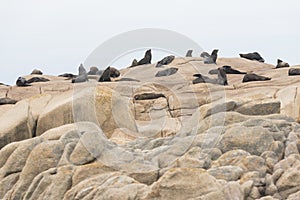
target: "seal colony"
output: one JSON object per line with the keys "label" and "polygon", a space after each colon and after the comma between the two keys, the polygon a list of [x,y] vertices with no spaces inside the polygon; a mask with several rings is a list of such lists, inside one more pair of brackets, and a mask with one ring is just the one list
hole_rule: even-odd
{"label": "seal colony", "polygon": [[[90,78],[95,79],[99,82],[124,81],[123,82],[127,81],[139,82],[139,80],[135,78],[126,77],[122,77],[120,71],[112,66],[108,66],[105,70],[99,70],[99,68],[95,66],[91,66],[88,72],[82,63],[78,68],[78,76],[71,73],[65,73],[58,76],[66,78],[66,80],[70,79],[73,84],[80,83],[88,82]],[[272,77],[268,77],[259,75],[254,72],[249,73],[238,70],[231,66],[227,65],[222,65],[224,66],[209,70],[208,75],[212,75],[212,77],[201,74],[193,74],[194,77],[196,77],[191,83],[193,84],[206,83],[222,85],[224,86],[229,85],[227,74],[245,75],[243,76],[242,83],[257,81],[267,81],[272,80]],[[172,65],[168,68],[157,71],[154,77],[161,77],[170,76],[178,72],[178,68],[172,66],[175,58],[174,55],[170,55],[163,58],[157,62],[154,66],[156,68],[164,68],[169,65]],[[32,83],[39,82],[45,82],[49,81],[49,79],[42,77],[43,73],[42,70],[34,69],[30,75],[39,75],[27,80],[23,77],[19,77],[16,82],[17,87],[27,87],[32,86]],[[200,54],[203,64],[207,64],[212,66],[216,66],[218,58],[219,49],[214,49],[211,54],[204,52]],[[150,65],[152,60],[152,52],[150,48],[144,53],[144,57],[138,61],[135,58],[128,68],[145,65]],[[265,62],[265,61],[258,52],[252,52],[254,53],[239,54],[241,58],[261,62]],[[288,63],[278,59],[276,67],[274,69],[291,67]],[[290,68],[288,72],[288,76],[293,76],[300,75],[300,68]],[[185,56],[188,57],[192,57],[193,50],[189,49]],[[213,75],[217,75],[216,77]],[[118,79],[116,78],[121,77]]]}

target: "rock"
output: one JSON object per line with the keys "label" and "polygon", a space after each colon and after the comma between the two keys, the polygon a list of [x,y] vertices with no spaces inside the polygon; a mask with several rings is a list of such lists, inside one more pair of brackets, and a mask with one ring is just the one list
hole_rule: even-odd
{"label": "rock", "polygon": [[[33,137],[34,133],[34,123],[32,123],[33,119],[29,112],[28,113],[29,108],[29,104],[28,101],[23,101],[18,103],[15,107],[6,112],[5,114],[0,117],[0,128],[1,126],[0,134],[0,149],[4,147],[6,145],[12,142],[18,141],[26,139]],[[15,114],[18,113],[17,115]]]}
{"label": "rock", "polygon": [[288,196],[287,200],[296,200],[300,199],[300,191],[297,192],[292,194]]}
{"label": "rock", "polygon": [[281,176],[276,183],[278,190],[283,197],[286,198],[291,194],[295,192],[299,191],[300,187],[300,165],[297,165],[292,168],[287,169]]}
{"label": "rock", "polygon": [[213,176],[217,179],[223,179],[227,181],[234,181],[238,180],[241,176],[243,172],[243,171],[240,167],[234,166],[220,166],[222,167],[211,168],[207,170],[208,173]]}
{"label": "rock", "polygon": [[280,113],[280,111],[281,105],[279,101],[266,101],[260,102],[252,101],[249,103],[245,104],[241,106],[236,109],[236,112],[238,112],[245,115],[268,115],[273,114]]}
{"label": "rock", "polygon": [[63,151],[63,146],[59,143],[61,142],[56,141],[50,142],[49,140],[49,142],[42,145],[40,144],[36,146],[30,154],[24,167],[20,175],[20,177],[18,181],[6,196],[9,194],[11,195],[11,198],[20,199],[21,199],[25,196],[26,192],[34,178],[36,176],[40,173],[51,168],[55,167],[58,162],[61,155]]}
{"label": "rock", "polygon": [[26,199],[36,199],[40,198],[45,199],[62,199],[64,198],[64,194],[71,188],[72,184],[72,167],[70,166],[66,166],[58,169],[50,169],[40,174],[34,179],[24,197]]}
{"label": "rock", "polygon": [[[166,172],[157,182],[153,184],[151,188],[151,192],[146,196],[146,199],[152,199],[156,198],[163,199],[173,199],[174,197],[177,199],[189,199],[198,197],[206,195],[210,193],[216,192],[219,190],[220,186],[212,176],[205,172],[205,170],[197,169],[180,168],[176,169],[171,169]],[[173,189],[176,188],[176,190]]]}
{"label": "rock", "polygon": [[[265,129],[261,127],[248,127],[248,128],[241,126],[234,126],[234,127],[227,129],[218,145],[222,152],[226,152],[235,149],[242,149],[249,152],[250,153],[255,155],[259,155],[265,151],[269,149],[270,146],[274,140],[271,134]],[[251,140],[248,139],[251,138]]]}
{"label": "rock", "polygon": [[209,168],[211,163],[211,159],[209,155],[202,152],[201,148],[197,147],[193,147],[185,154],[177,160],[176,161],[176,165],[177,167],[186,168],[202,168],[207,169]]}
{"label": "rock", "polygon": [[[96,91],[94,87],[85,87],[77,89],[75,94],[69,93],[58,96],[51,100],[44,110],[39,119],[37,125],[37,135],[40,135],[48,130],[65,124],[74,123],[74,116],[76,121],[89,121],[97,123],[107,136],[109,139],[115,128],[128,128],[129,130],[137,132],[136,124],[133,120],[133,117],[126,106],[123,105],[130,105],[128,99],[118,96],[118,94],[113,94],[112,90],[106,87],[96,87]],[[112,110],[112,105],[114,106]]]}

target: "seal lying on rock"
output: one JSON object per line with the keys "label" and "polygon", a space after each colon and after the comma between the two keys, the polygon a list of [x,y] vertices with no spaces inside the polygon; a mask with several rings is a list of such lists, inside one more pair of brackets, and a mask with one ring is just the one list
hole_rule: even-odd
{"label": "seal lying on rock", "polygon": [[178,70],[178,68],[168,68],[170,69],[161,70],[163,71],[158,71],[155,76],[156,77],[169,76],[175,74]]}
{"label": "seal lying on rock", "polygon": [[291,76],[300,75],[300,68],[291,68],[290,70],[289,68],[288,75]]}
{"label": "seal lying on rock", "polygon": [[138,65],[151,64],[152,54],[151,53],[151,49],[150,49],[146,51],[143,59],[141,59],[138,63]]}
{"label": "seal lying on rock", "polygon": [[[230,66],[225,65],[227,66],[223,66],[220,68],[224,69],[225,73],[228,74],[247,74],[246,72],[242,72],[238,70],[234,69]],[[213,69],[208,72],[210,74],[218,74],[218,69]]]}
{"label": "seal lying on rock", "polygon": [[156,67],[161,67],[161,66],[170,64],[175,58],[175,56],[171,55],[169,56],[167,56],[165,57],[157,63]]}
{"label": "seal lying on rock", "polygon": [[210,56],[205,58],[204,63],[205,64],[216,64],[217,57],[218,49],[214,49],[216,50],[213,50],[212,54]]}
{"label": "seal lying on rock", "polygon": [[90,71],[86,74],[89,75],[96,75],[99,70],[97,67],[93,66],[94,67],[90,67]]}
{"label": "seal lying on rock", "polygon": [[257,81],[264,81],[271,80],[271,78],[269,77],[262,76],[252,73],[248,73],[250,74],[246,74],[243,79],[242,82],[246,82]]}
{"label": "seal lying on rock", "polygon": [[31,86],[27,81],[25,78],[21,77],[19,77],[16,82],[16,85],[20,87],[24,87]]}
{"label": "seal lying on rock", "polygon": [[192,81],[193,84],[204,83],[209,83],[216,84],[217,82],[217,80],[216,79],[212,79],[208,77],[201,74],[195,74],[192,76],[197,77],[197,78]]}
{"label": "seal lying on rock", "polygon": [[192,76],[196,77],[198,77],[191,82],[194,84],[203,83],[207,83],[223,85],[228,85],[227,77],[224,69],[223,68],[219,68],[217,69],[218,71],[218,77],[217,79],[213,79],[208,77],[201,74],[195,74]]}
{"label": "seal lying on rock", "polygon": [[128,78],[124,77],[126,78],[122,78],[118,80],[115,81],[123,81],[136,82],[140,82],[140,80],[135,79],[131,78]]}
{"label": "seal lying on rock", "polygon": [[291,66],[287,63],[282,61],[283,60],[277,59],[277,64],[276,68],[280,68],[289,67]]}
{"label": "seal lying on rock", "polygon": [[0,98],[0,105],[12,104],[16,104],[18,102],[16,100],[9,98]]}
{"label": "seal lying on rock", "polygon": [[38,69],[34,69],[31,73],[31,75],[43,75],[43,72],[42,71]]}
{"label": "seal lying on rock", "polygon": [[46,82],[51,81],[49,79],[42,77],[34,77],[30,79],[26,82],[28,83],[41,82]]}
{"label": "seal lying on rock", "polygon": [[145,93],[141,94],[138,94],[134,96],[134,99],[137,100],[149,100],[156,99],[162,97],[166,98],[165,97],[165,95],[161,93]]}
{"label": "seal lying on rock", "polygon": [[185,57],[192,57],[192,54],[193,50],[188,50]]}
{"label": "seal lying on rock", "polygon": [[88,78],[86,70],[81,63],[78,69],[79,73],[79,75],[77,77],[72,79],[72,83],[76,83],[87,82],[88,80]]}
{"label": "seal lying on rock", "polygon": [[241,58],[243,58],[251,60],[255,60],[261,62],[265,62],[265,61],[258,52],[252,52],[254,53],[240,54],[239,54]]}
{"label": "seal lying on rock", "polygon": [[78,76],[71,73],[65,73],[57,76],[59,76],[60,77],[71,78],[75,78]]}

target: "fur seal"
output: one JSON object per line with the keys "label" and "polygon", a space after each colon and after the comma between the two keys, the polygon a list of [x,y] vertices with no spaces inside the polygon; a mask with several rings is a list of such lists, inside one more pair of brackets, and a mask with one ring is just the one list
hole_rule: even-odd
{"label": "fur seal", "polygon": [[262,76],[252,73],[248,73],[250,74],[246,74],[243,79],[242,81],[244,84],[244,82],[259,81],[264,81],[271,80],[271,78],[269,77]]}
{"label": "fur seal", "polygon": [[113,67],[110,67],[110,77],[115,78],[119,77],[120,75],[120,71],[117,69]]}
{"label": "fur seal", "polygon": [[43,75],[43,72],[42,71],[38,69],[34,69],[31,73],[31,75]]}
{"label": "fur seal", "polygon": [[164,94],[160,93],[156,94],[158,93],[144,93],[142,94],[138,94],[134,96],[134,99],[137,100],[149,100],[156,99],[162,97],[166,98]]}
{"label": "fur seal", "polygon": [[30,79],[26,82],[28,83],[31,84],[29,83],[40,82],[46,82],[51,81],[49,79],[41,77],[34,77]]}
{"label": "fur seal", "polygon": [[63,74],[57,76],[60,77],[71,78],[75,78],[78,76],[71,73],[65,73]]}
{"label": "fur seal", "polygon": [[27,81],[25,78],[21,77],[19,77],[16,82],[16,85],[20,87],[24,87],[31,86]]}
{"label": "fur seal", "polygon": [[188,50],[185,57],[192,57],[192,54],[193,50]]}
{"label": "fur seal", "polygon": [[289,67],[291,66],[287,63],[282,61],[283,60],[277,59],[277,64],[276,68],[280,68]]}
{"label": "fur seal", "polygon": [[151,49],[150,49],[146,51],[143,59],[141,59],[138,63],[138,65],[151,64],[152,54],[151,53]]}
{"label": "fur seal", "polygon": [[217,57],[218,49],[214,49],[212,53],[209,57],[205,58],[204,63],[205,64],[216,64]]}
{"label": "fur seal", "polygon": [[118,80],[115,81],[126,81],[135,82],[139,82],[141,81],[136,79],[130,78],[122,78]]}
{"label": "fur seal", "polygon": [[156,67],[161,67],[161,66],[170,64],[175,58],[175,56],[171,55],[169,56],[167,56],[165,57],[157,63]]}
{"label": "fur seal", "polygon": [[228,83],[226,73],[224,69],[225,68],[218,68],[218,78],[217,80],[218,84],[223,85],[228,85]]}
{"label": "fur seal", "polygon": [[93,66],[94,67],[90,67],[90,71],[86,74],[89,75],[96,75],[99,70],[97,67]]}
{"label": "fur seal", "polygon": [[83,64],[80,64],[79,68],[78,69],[79,73],[78,73],[79,75],[75,78],[72,79],[72,83],[76,83],[87,82],[88,80],[87,72],[86,71],[84,67],[83,68]]}
{"label": "fur seal", "polygon": [[83,75],[87,75],[86,69],[83,67],[83,64],[80,64],[79,69],[78,67],[79,75],[78,73],[79,76]]}
{"label": "fur seal", "polygon": [[255,60],[261,62],[265,62],[265,61],[258,52],[252,52],[254,53],[240,54],[239,54],[241,58],[244,58],[250,60]]}
{"label": "fur seal", "polygon": [[211,57],[210,56],[210,54],[206,52],[202,52],[200,55],[200,57],[205,58]]}
{"label": "fur seal", "polygon": [[169,76],[175,74],[178,70],[178,68],[170,68],[160,71],[158,71],[155,76],[156,77]]}
{"label": "fur seal", "polygon": [[[224,65],[226,66],[222,66],[222,67],[225,71],[226,74],[247,74],[246,72],[242,72],[238,70],[234,69],[230,66]],[[213,69],[208,72],[210,74],[218,74],[218,69]]]}
{"label": "fur seal", "polygon": [[217,82],[217,80],[216,79],[212,79],[208,77],[201,74],[195,74],[192,76],[197,77],[197,78],[192,81],[193,84],[204,83],[209,83],[216,84]]}
{"label": "fur seal", "polygon": [[110,82],[111,80],[110,76],[111,78],[111,70],[110,69],[111,67],[110,66],[106,68],[99,79],[98,82]]}
{"label": "fur seal", "polygon": [[288,72],[289,77],[290,76],[293,76],[300,75],[300,68],[290,68]]}
{"label": "fur seal", "polygon": [[16,104],[18,102],[16,100],[9,98],[5,97],[7,98],[0,98],[0,105],[12,104]]}
{"label": "fur seal", "polygon": [[132,62],[131,66],[129,67],[133,67],[138,66],[138,62],[135,58]]}

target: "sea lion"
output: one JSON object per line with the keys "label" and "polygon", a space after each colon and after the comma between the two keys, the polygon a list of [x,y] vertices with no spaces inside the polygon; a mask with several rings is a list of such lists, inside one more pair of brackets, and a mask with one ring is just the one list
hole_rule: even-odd
{"label": "sea lion", "polygon": [[[230,66],[224,65],[226,66],[222,66],[222,67],[225,71],[226,74],[246,74],[246,72],[242,72],[238,70],[234,69]],[[218,74],[218,69],[213,69],[208,72],[210,74]]]}
{"label": "sea lion", "polygon": [[131,68],[137,66],[138,66],[138,62],[135,58],[132,62],[131,66],[128,67]]}
{"label": "sea lion", "polygon": [[80,64],[79,68],[78,69],[79,75],[75,78],[72,79],[72,83],[78,83],[87,82],[88,80],[88,76],[86,71],[84,67],[83,68],[83,64]]}
{"label": "sea lion", "polygon": [[0,105],[12,104],[16,104],[18,102],[16,100],[9,98],[0,98]]}
{"label": "sea lion", "polygon": [[291,66],[287,63],[282,61],[283,60],[277,59],[277,64],[276,68],[280,68],[289,67]]}
{"label": "sea lion", "polygon": [[258,52],[252,52],[254,53],[240,54],[239,54],[241,58],[243,58],[251,60],[255,60],[261,62],[265,62],[265,61]]}
{"label": "sea lion", "polygon": [[216,64],[217,57],[218,49],[214,49],[212,53],[209,57],[205,58],[204,63],[205,64]]}
{"label": "sea lion", "polygon": [[93,66],[94,67],[90,67],[90,71],[86,74],[89,75],[96,75],[99,70],[97,67]]}
{"label": "sea lion", "polygon": [[156,67],[161,67],[161,66],[170,64],[175,58],[175,56],[171,55],[169,56],[167,56],[165,57],[157,63]]}
{"label": "sea lion", "polygon": [[156,77],[169,76],[175,74],[178,70],[178,68],[170,68],[160,71],[158,71],[155,76]]}
{"label": "sea lion", "polygon": [[49,79],[41,77],[34,77],[30,79],[26,82],[28,83],[41,82],[46,82],[51,81]]}
{"label": "sea lion", "polygon": [[31,86],[27,81],[25,78],[21,77],[19,77],[16,82],[16,85],[20,87],[24,87]]}
{"label": "sea lion", "polygon": [[78,67],[79,75],[78,73],[79,76],[83,75],[87,75],[86,69],[84,68],[83,64],[80,64],[79,69]]}
{"label": "sea lion", "polygon": [[72,79],[72,83],[78,83],[87,82],[88,81],[87,77],[83,76],[85,75],[80,75],[82,76],[79,76],[75,78]]}
{"label": "sea lion", "polygon": [[142,94],[138,94],[134,96],[134,99],[137,100],[149,100],[156,99],[162,97],[166,98],[164,94],[160,93],[144,93]]}
{"label": "sea lion", "polygon": [[217,80],[216,79],[212,79],[208,77],[201,74],[195,74],[192,76],[197,77],[197,78],[192,81],[193,84],[204,83],[209,83],[216,84],[217,82]]}
{"label": "sea lion", "polygon": [[217,80],[218,84],[223,85],[228,85],[228,83],[226,73],[224,69],[225,68],[218,68],[218,78]]}
{"label": "sea lion", "polygon": [[192,57],[192,54],[193,50],[188,50],[185,57]]}
{"label": "sea lion", "polygon": [[264,81],[271,80],[271,78],[269,77],[262,76],[252,73],[248,73],[250,74],[246,74],[243,79],[242,82],[246,82],[257,81]]}
{"label": "sea lion", "polygon": [[111,70],[110,69],[111,67],[110,66],[106,68],[99,79],[98,82],[110,82],[111,80],[110,76],[111,78]]}
{"label": "sea lion", "polygon": [[289,77],[290,76],[293,76],[300,75],[300,68],[290,68],[288,72]]}
{"label": "sea lion", "polygon": [[210,56],[210,54],[206,52],[202,52],[200,55],[200,57],[205,58],[211,57]]}
{"label": "sea lion", "polygon": [[65,73],[57,76],[59,76],[60,77],[71,78],[75,78],[78,76],[71,73]]}
{"label": "sea lion", "polygon": [[138,65],[151,64],[152,54],[151,53],[151,49],[150,49],[146,51],[143,59],[141,59],[138,63]]}
{"label": "sea lion", "polygon": [[115,81],[126,81],[135,82],[139,82],[141,81],[136,79],[130,78],[122,78],[118,80]]}
{"label": "sea lion", "polygon": [[42,71],[38,69],[34,69],[31,73],[31,75],[43,75],[43,72]]}
{"label": "sea lion", "polygon": [[110,67],[110,77],[115,78],[119,77],[120,75],[120,71],[117,69],[113,67]]}

